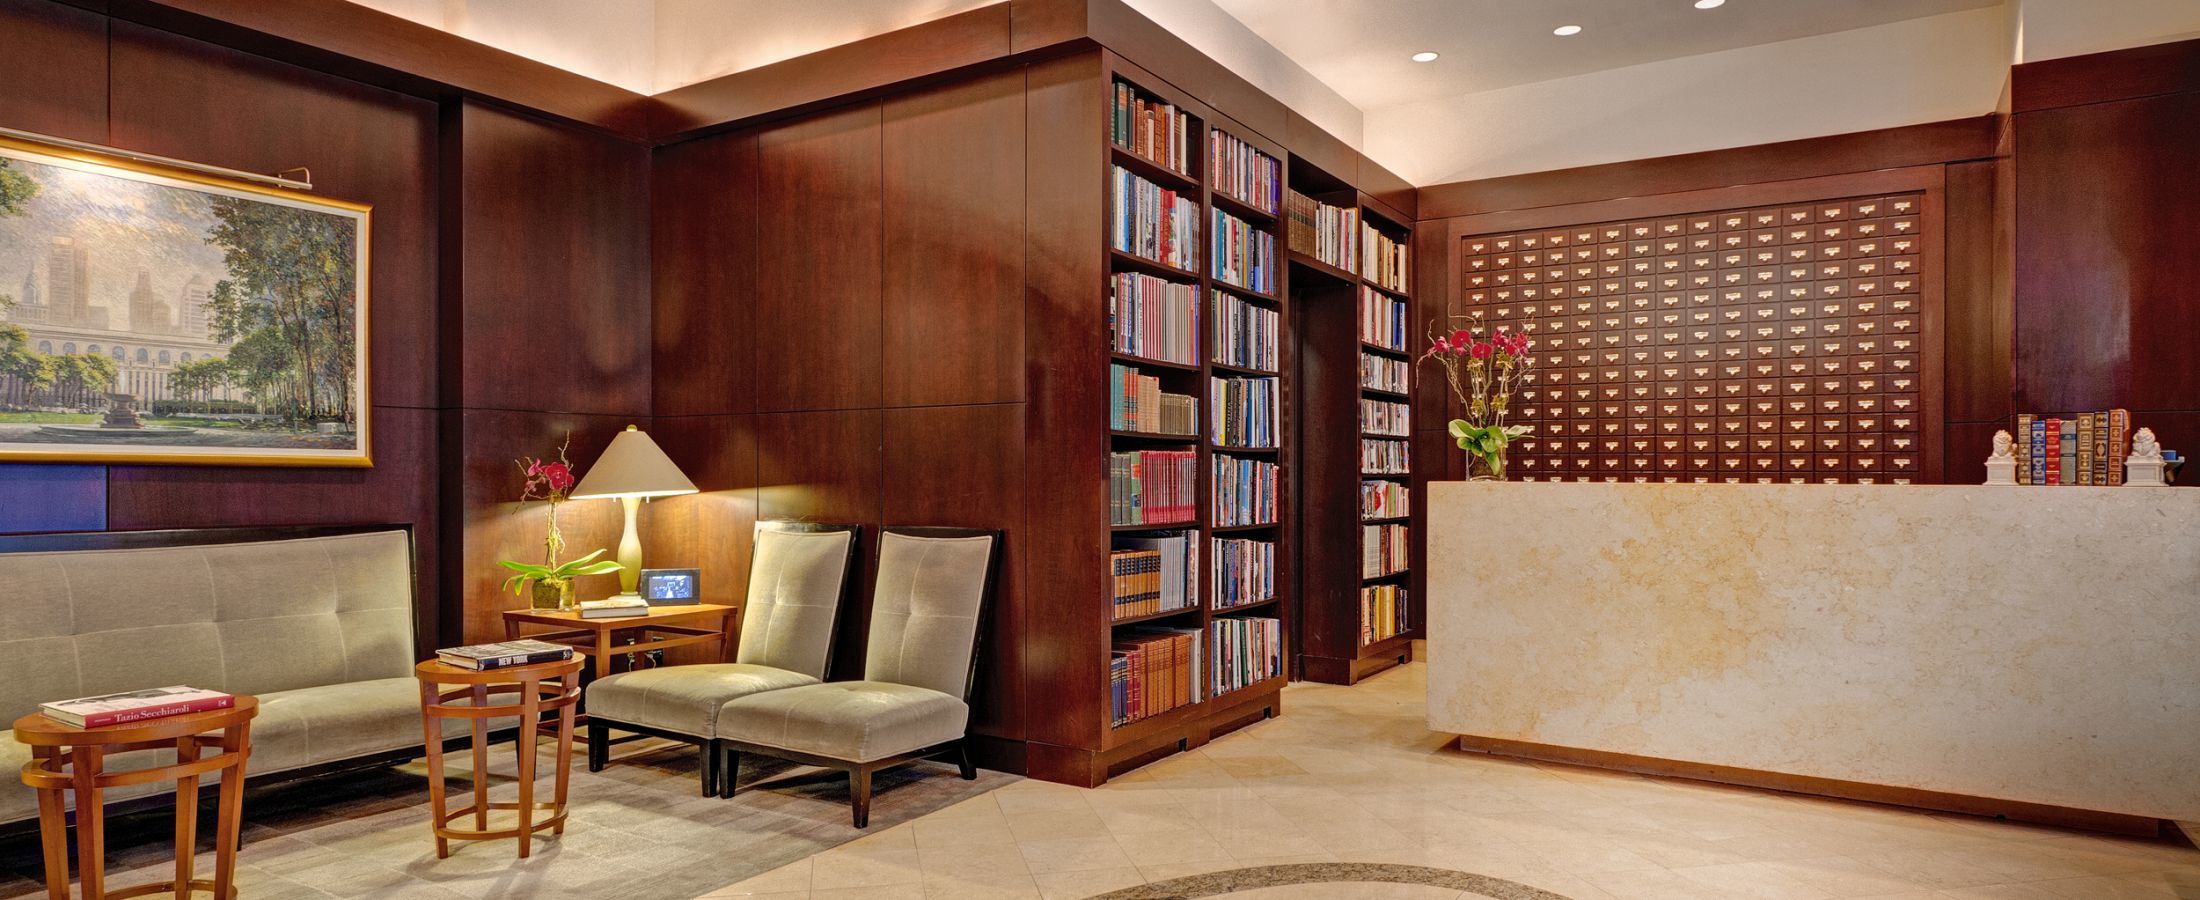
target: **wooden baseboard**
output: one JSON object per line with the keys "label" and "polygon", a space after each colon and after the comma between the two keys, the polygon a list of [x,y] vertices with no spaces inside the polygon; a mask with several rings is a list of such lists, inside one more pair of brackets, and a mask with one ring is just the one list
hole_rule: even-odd
{"label": "wooden baseboard", "polygon": [[1896,806],[2005,819],[2119,834],[2152,837],[2161,835],[2166,821],[2149,817],[1801,775],[1462,734],[1457,740],[1460,750],[1500,756],[1715,783]]}

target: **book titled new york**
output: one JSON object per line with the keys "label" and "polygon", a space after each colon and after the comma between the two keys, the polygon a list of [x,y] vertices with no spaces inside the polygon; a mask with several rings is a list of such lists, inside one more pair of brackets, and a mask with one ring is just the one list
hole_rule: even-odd
{"label": "book titled new york", "polygon": [[234,707],[234,697],[226,693],[179,685],[109,694],[40,704],[40,712],[47,717],[80,728],[95,728],[131,722]]}
{"label": "book titled new york", "polygon": [[573,652],[571,647],[535,640],[519,640],[442,649],[437,651],[438,659],[447,664],[470,669],[487,670],[569,659]]}

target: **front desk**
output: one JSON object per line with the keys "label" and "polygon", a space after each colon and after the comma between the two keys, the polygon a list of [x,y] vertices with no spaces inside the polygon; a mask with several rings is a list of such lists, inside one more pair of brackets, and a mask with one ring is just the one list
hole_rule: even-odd
{"label": "front desk", "polygon": [[2117,830],[2151,832],[2161,819],[2200,820],[2200,490],[2060,487],[1446,483],[1428,485],[1428,724],[1473,750]]}

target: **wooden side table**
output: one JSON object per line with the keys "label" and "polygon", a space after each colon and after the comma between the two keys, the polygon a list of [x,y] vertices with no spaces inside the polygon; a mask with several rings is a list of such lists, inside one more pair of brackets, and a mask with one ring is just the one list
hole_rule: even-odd
{"label": "wooden side table", "polygon": [[[527,609],[508,610],[503,613],[507,641],[524,637],[571,646],[594,661],[588,680],[613,674],[613,661],[619,657],[695,644],[717,643],[721,661],[730,661],[733,654],[737,607],[717,603],[650,607],[647,615],[585,620],[576,612]],[[522,635],[524,625],[545,626],[554,630]]]}
{"label": "wooden side table", "polygon": [[[84,898],[129,898],[169,892],[181,899],[203,890],[222,900],[237,897],[234,874],[239,841],[245,766],[250,751],[249,728],[259,705],[253,696],[237,695],[231,708],[93,728],[77,728],[35,713],[18,719],[13,726],[15,740],[31,748],[33,758],[20,773],[24,783],[37,791],[44,865],[49,899],[64,900],[70,896],[64,792],[73,792],[76,802],[79,878]],[[176,783],[175,876],[171,883],[154,883],[108,892],[104,882],[104,790],[173,779]],[[216,853],[212,880],[194,878],[199,778],[218,771],[220,776]],[[163,767],[116,772],[105,771],[105,757],[116,752],[174,748],[178,761]]]}
{"label": "wooden side table", "polygon": [[[561,661],[480,671],[429,660],[416,664],[416,677],[420,683],[434,833],[438,858],[448,858],[450,840],[481,840],[517,837],[519,858],[530,857],[533,833],[547,827],[562,835],[567,818],[567,794],[572,752],[574,708],[582,693],[577,675],[584,661],[577,655]],[[488,802],[488,719],[518,715],[520,732],[517,742],[518,802]],[[444,778],[441,718],[471,719],[472,755],[472,804],[454,811],[448,810]],[[553,798],[552,803],[535,803],[537,735],[544,711],[558,711]],[[487,815],[492,810],[513,810],[517,816],[516,828],[490,830]],[[517,703],[491,705],[492,694],[517,693]],[[453,828],[450,823],[471,814],[473,828]],[[467,705],[454,705],[450,701],[467,698]],[[536,822],[536,812],[550,814]]]}

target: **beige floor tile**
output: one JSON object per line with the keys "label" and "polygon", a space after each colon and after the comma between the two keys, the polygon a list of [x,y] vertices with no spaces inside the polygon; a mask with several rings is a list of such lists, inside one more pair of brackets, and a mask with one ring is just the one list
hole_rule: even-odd
{"label": "beige floor tile", "polygon": [[1520,845],[1526,852],[1558,869],[1577,875],[1632,870],[1665,868],[1658,863],[1628,849],[1608,844],[1577,841],[1549,841],[1524,843]]}
{"label": "beige floor tile", "polygon": [[863,887],[921,882],[923,878],[919,863],[919,851],[911,849],[869,850],[847,850],[835,849],[812,857],[811,891],[851,887]]}
{"label": "beige floor tile", "polygon": [[1022,842],[1018,845],[1032,874],[1078,870],[1132,868],[1135,864],[1113,837],[1103,836]]}
{"label": "beige floor tile", "polygon": [[926,897],[930,900],[1038,900],[1041,896],[1037,884],[1030,875],[993,875],[989,876],[929,876],[922,881]]}
{"label": "beige floor tile", "polygon": [[1200,830],[1178,832],[1144,832],[1114,835],[1115,841],[1134,866],[1212,860],[1228,860],[1234,858],[1223,846]]}
{"label": "beige floor tile", "polygon": [[941,875],[952,876],[1007,876],[1028,874],[1030,870],[1019,844],[1012,842],[920,848],[918,852],[919,866],[925,876]]}
{"label": "beige floor tile", "polygon": [[1144,884],[1147,880],[1136,867],[1063,871],[1033,875],[1043,900],[1080,900],[1100,894]]}
{"label": "beige floor tile", "polygon": [[1826,900],[1835,896],[1831,891],[1799,881],[1769,863],[1752,862],[1674,869],[1668,871],[1702,885],[1735,894],[1769,900]]}
{"label": "beige floor tile", "polygon": [[921,818],[910,824],[915,847],[920,850],[944,847],[1013,843],[1015,837],[1006,816],[997,813],[964,815],[946,819]]}
{"label": "beige floor tile", "polygon": [[1006,813],[1004,819],[1016,841],[1048,840],[1089,837],[1108,834],[1107,829],[1099,814],[1086,805]]}
{"label": "beige floor tile", "polygon": [[810,900],[927,900],[927,891],[921,883],[829,889],[813,891],[809,894]]}
{"label": "beige floor tile", "polygon": [[1619,900],[1749,900],[1750,895],[1738,894],[1684,877],[1672,870],[1654,869],[1603,873],[1581,876],[1583,880]]}

